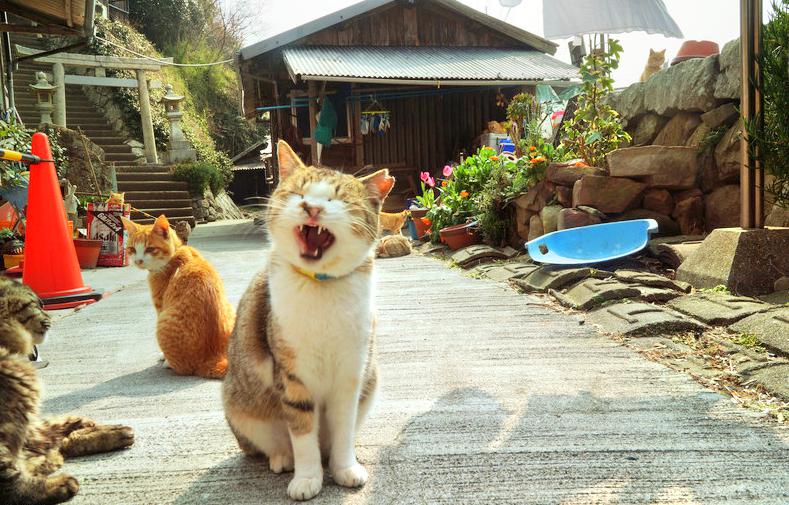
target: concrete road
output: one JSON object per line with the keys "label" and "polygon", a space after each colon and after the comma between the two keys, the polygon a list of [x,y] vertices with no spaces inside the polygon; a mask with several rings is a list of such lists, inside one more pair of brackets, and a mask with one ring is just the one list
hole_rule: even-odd
{"label": "concrete road", "polygon": [[[492,282],[470,279],[436,261],[417,256],[378,262],[379,342],[382,386],[379,402],[357,441],[359,457],[372,476],[366,487],[357,491],[340,488],[328,479],[315,504],[472,504],[711,503],[789,504],[789,428],[762,421],[726,397],[700,387],[687,376],[646,360],[570,317],[550,311],[538,299],[516,293]],[[133,425],[138,441],[131,450],[70,461],[65,468],[80,480],[83,488],[73,503],[82,505],[247,504],[285,503],[289,475],[272,475],[264,462],[243,458],[222,416],[219,382],[173,376],[158,364],[159,353],[154,336],[155,318],[143,273],[130,268],[98,271],[87,276],[95,286],[123,288],[104,300],[75,313],[60,315],[42,352],[52,365],[40,372],[45,386],[44,413],[77,412],[104,421]],[[251,235],[231,238],[207,237],[193,240],[220,270],[232,301],[236,304],[252,273],[262,265],[265,252],[262,238]]]}

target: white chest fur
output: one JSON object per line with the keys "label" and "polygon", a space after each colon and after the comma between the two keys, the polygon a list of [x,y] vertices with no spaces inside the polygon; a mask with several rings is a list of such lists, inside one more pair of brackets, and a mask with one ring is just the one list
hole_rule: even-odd
{"label": "white chest fur", "polygon": [[297,373],[314,395],[321,396],[342,382],[358,380],[362,373],[367,356],[368,342],[371,332],[374,307],[372,293],[373,273],[355,272],[342,278],[325,281],[313,280],[287,267],[277,266],[270,271],[271,310],[281,332],[280,337],[295,351]]}

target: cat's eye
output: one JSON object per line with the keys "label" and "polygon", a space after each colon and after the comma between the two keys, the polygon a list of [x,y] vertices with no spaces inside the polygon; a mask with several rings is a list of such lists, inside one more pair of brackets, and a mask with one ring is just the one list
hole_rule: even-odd
{"label": "cat's eye", "polygon": [[144,252],[147,254],[151,254],[155,252],[155,248],[151,247],[146,247]]}
{"label": "cat's eye", "polygon": [[128,253],[133,255],[136,254],[136,249],[133,247],[128,247],[127,250]]}

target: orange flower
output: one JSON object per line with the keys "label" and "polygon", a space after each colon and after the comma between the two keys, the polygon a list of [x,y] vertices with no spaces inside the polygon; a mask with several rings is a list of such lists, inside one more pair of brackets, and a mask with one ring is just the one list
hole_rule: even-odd
{"label": "orange flower", "polygon": [[535,164],[539,162],[540,161],[539,158],[532,158],[531,160],[530,158],[530,163]]}
{"label": "orange flower", "polygon": [[468,198],[469,196],[469,192],[464,190],[460,192],[460,197],[463,198]]}
{"label": "orange flower", "polygon": [[540,156],[533,158],[529,161],[533,164],[534,164],[546,161],[546,158],[543,156]]}
{"label": "orange flower", "polygon": [[492,156],[491,155],[490,160],[494,161],[498,161],[499,159],[499,157],[497,156]]}
{"label": "orange flower", "polygon": [[426,226],[431,226],[432,223],[430,219],[426,217],[422,217],[421,219],[422,223]]}
{"label": "orange flower", "polygon": [[536,147],[534,146],[530,146],[529,150],[532,152],[536,151]]}
{"label": "orange flower", "polygon": [[574,164],[575,167],[586,167],[588,166],[585,162],[581,161],[579,161]]}
{"label": "orange flower", "polygon": [[446,187],[448,183],[448,181],[444,180],[441,185],[443,186],[441,187]]}

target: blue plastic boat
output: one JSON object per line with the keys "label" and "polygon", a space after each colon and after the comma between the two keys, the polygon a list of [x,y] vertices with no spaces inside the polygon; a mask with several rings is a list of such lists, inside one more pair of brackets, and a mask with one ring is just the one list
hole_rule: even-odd
{"label": "blue plastic boat", "polygon": [[658,223],[652,219],[633,220],[600,224],[568,229],[549,233],[527,243],[526,247],[532,259],[541,263],[565,265],[600,263],[624,257],[640,251],[647,245],[650,233],[658,230]]}

